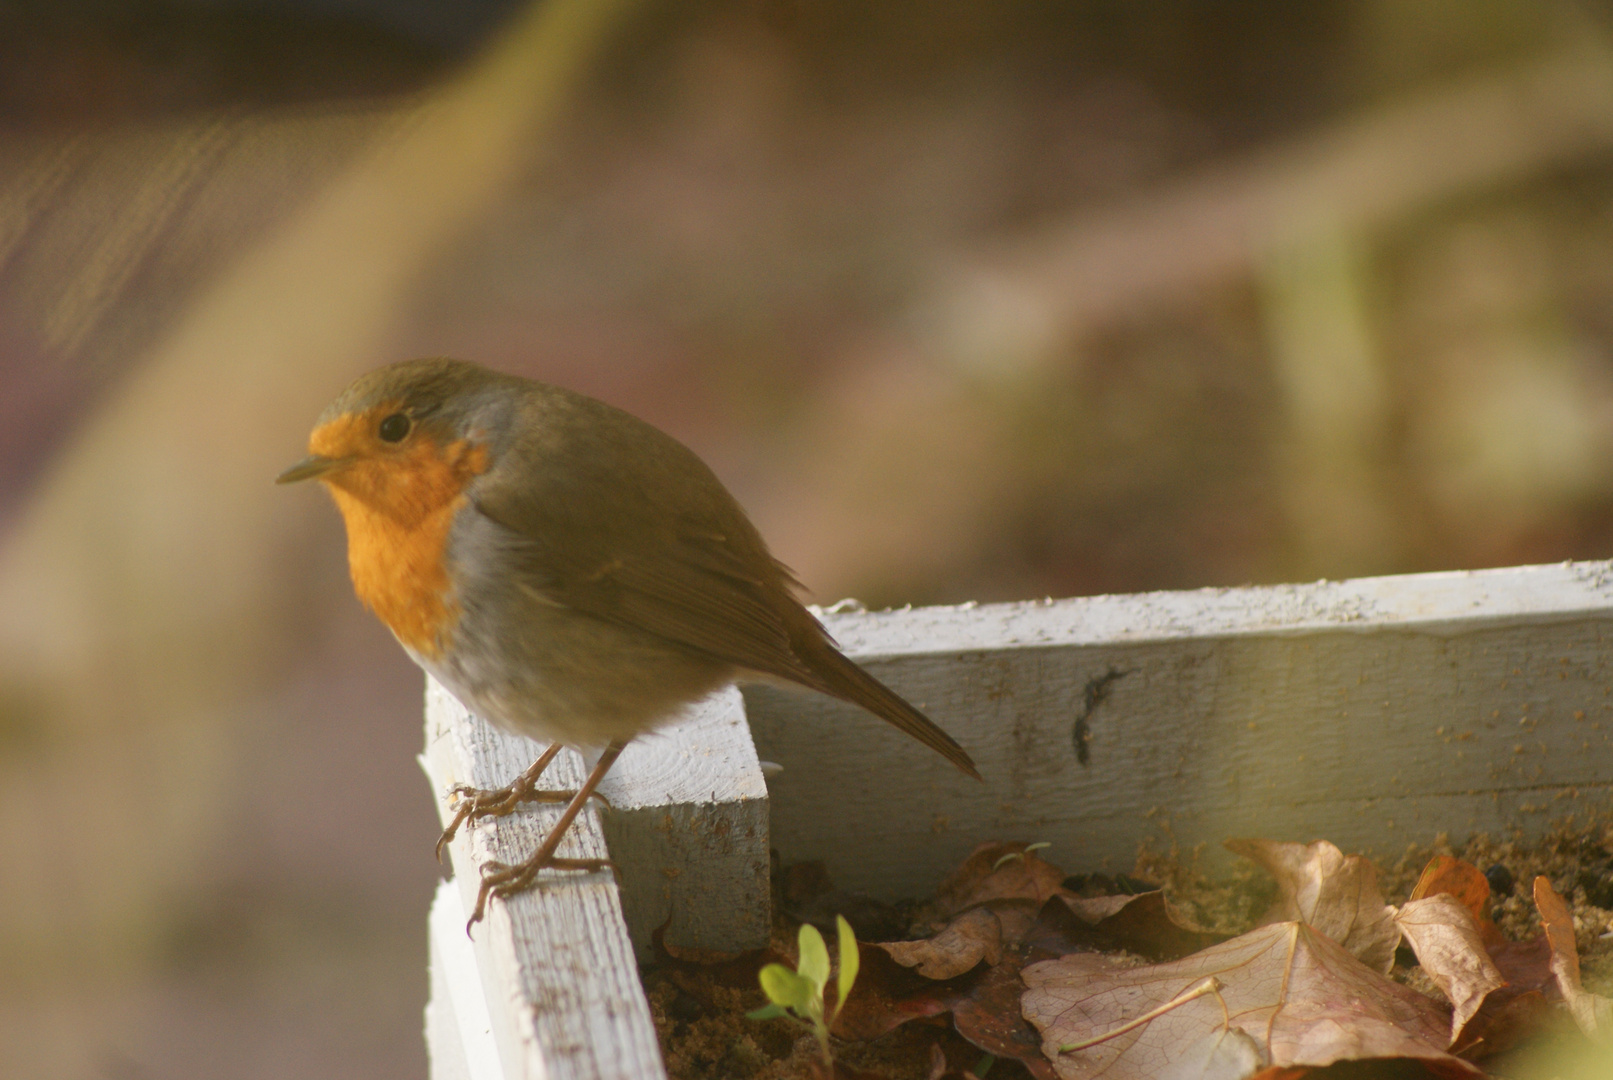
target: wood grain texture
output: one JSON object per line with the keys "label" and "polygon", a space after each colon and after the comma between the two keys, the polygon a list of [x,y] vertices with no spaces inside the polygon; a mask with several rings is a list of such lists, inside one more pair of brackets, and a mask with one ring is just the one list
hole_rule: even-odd
{"label": "wood grain texture", "polygon": [[[666,1076],[613,876],[607,871],[592,874],[556,873],[545,883],[508,901],[495,901],[474,934],[474,950],[503,1074],[510,1080],[636,1080]],[[457,782],[487,787],[506,783],[531,763],[537,752],[531,741],[504,733],[470,716],[457,701],[433,683],[427,687],[426,747],[422,762],[439,796]],[[536,848],[559,813],[559,806],[535,806],[494,822],[461,831],[450,847],[463,909],[473,908],[482,866],[489,859],[516,862]],[[579,817],[559,849],[561,857],[601,858],[607,855],[599,811],[589,807]],[[580,756],[564,750],[551,765],[545,782],[576,789],[585,777]],[[447,799],[439,797],[440,810],[446,813]]]}
{"label": "wood grain texture", "polygon": [[[1140,841],[1206,842],[1213,858],[1222,839],[1246,834],[1304,841],[1323,836],[1344,847],[1394,858],[1408,842],[1481,831],[1537,833],[1556,817],[1606,801],[1613,776],[1613,678],[1603,641],[1613,627],[1613,572],[1605,562],[1015,604],[823,615],[827,626],[847,651],[957,737],[980,764],[984,785],[959,777],[948,764],[857,710],[826,698],[751,686],[744,694],[758,752],[785,767],[770,783],[773,844],[785,860],[823,859],[838,885],[889,898],[924,893],[979,840],[1051,841],[1050,859],[1072,870],[1130,870]],[[1075,744],[1084,725],[1089,765],[1079,763]]]}
{"label": "wood grain texture", "polygon": [[640,959],[651,959],[650,932],[665,924],[665,938],[670,944],[722,951],[741,951],[766,946],[770,932],[768,793],[751,740],[739,691],[729,688],[694,704],[672,723],[631,743],[599,789],[612,806],[603,816],[606,843],[617,866],[624,911]]}

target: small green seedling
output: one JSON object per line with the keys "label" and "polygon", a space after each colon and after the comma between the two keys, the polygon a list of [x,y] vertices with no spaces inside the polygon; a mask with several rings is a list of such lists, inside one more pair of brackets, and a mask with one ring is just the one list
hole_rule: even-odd
{"label": "small green seedling", "polygon": [[995,871],[1011,860],[1022,859],[1027,855],[1037,850],[1051,847],[1051,842],[1042,841],[1026,845],[1021,851],[1012,851],[1004,854],[994,862],[992,870]]}
{"label": "small green seedling", "polygon": [[759,983],[771,1004],[746,1014],[752,1021],[779,1018],[791,1019],[811,1031],[817,1039],[825,1066],[832,1067],[829,1039],[829,1029],[849,996],[858,972],[859,956],[856,940],[849,924],[842,916],[836,916],[839,965],[837,980],[837,996],[833,1009],[826,1012],[824,994],[830,973],[830,961],[824,938],[813,925],[802,924],[798,937],[799,957],[795,971],[780,963],[767,964],[759,973]]}

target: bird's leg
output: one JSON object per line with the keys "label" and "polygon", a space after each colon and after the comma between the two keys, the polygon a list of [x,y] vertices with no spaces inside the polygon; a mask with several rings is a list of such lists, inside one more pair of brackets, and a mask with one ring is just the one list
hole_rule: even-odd
{"label": "bird's leg", "polygon": [[610,866],[609,860],[557,858],[555,854],[565,834],[625,746],[621,741],[608,745],[582,786],[573,797],[541,846],[526,861],[516,864],[491,862],[484,866],[481,884],[475,908],[467,924],[467,930],[483,917],[489,896],[505,899],[529,888],[535,883],[539,870],[550,869],[594,871]]}
{"label": "bird's leg", "polygon": [[537,789],[536,783],[561,748],[560,742],[552,742],[529,768],[507,785],[494,789],[477,789],[463,784],[455,786],[450,793],[455,802],[455,817],[443,831],[436,845],[436,857],[440,863],[443,850],[466,821],[475,822],[487,817],[506,816],[524,802],[564,802],[574,797],[572,792]]}

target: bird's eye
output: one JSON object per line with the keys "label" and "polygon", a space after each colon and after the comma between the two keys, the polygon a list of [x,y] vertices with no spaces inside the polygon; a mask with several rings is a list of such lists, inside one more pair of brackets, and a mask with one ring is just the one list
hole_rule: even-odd
{"label": "bird's eye", "polygon": [[384,441],[396,443],[404,439],[409,432],[411,425],[410,417],[402,413],[395,413],[388,416],[381,421],[378,428],[378,435]]}

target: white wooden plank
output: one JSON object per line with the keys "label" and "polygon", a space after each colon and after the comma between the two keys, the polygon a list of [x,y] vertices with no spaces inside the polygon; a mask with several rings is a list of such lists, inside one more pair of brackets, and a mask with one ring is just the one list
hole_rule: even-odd
{"label": "white wooden plank", "polygon": [[[1600,562],[1282,586],[885,612],[825,614],[829,629],[852,655],[953,733],[976,758],[987,781],[980,785],[865,713],[821,696],[747,687],[747,709],[758,751],[785,769],[770,782],[772,841],[785,859],[822,858],[839,885],[887,897],[922,893],[979,840],[1050,840],[1050,858],[1071,869],[1129,869],[1138,843],[1167,820],[1185,845],[1250,834],[1301,840],[1324,836],[1348,848],[1389,856],[1440,831],[1538,832],[1553,818],[1606,796],[1613,778],[1613,677],[1603,639],[1613,627],[1613,570]],[[1085,715],[1091,764],[1078,763],[1074,735]],[[1112,675],[1093,708],[1087,700]]]}
{"label": "white wooden plank", "polygon": [[473,1080],[466,1061],[462,1039],[434,933],[429,940],[428,974],[430,993],[424,1012],[424,1032],[428,1054],[430,1080]]}
{"label": "white wooden plank", "polygon": [[[474,950],[504,1076],[512,1080],[648,1080],[666,1076],[614,881],[609,871],[590,874],[558,873],[539,887],[506,901],[494,901],[474,935]],[[536,756],[531,741],[505,734],[472,717],[447,693],[430,683],[427,693],[427,739],[423,763],[437,793],[461,782],[484,787],[507,783]],[[450,846],[463,907],[470,911],[479,886],[479,867],[490,859],[517,862],[537,847],[560,812],[558,807],[534,806],[502,819],[462,831]],[[581,813],[558,852],[565,857],[598,858],[607,856],[598,810],[590,808]],[[545,782],[575,789],[585,776],[577,754],[563,750],[551,765]],[[438,799],[446,821],[447,801]]]}
{"label": "white wooden plank", "polygon": [[454,882],[440,881],[429,916],[430,972],[431,996],[426,1009],[426,1030],[431,1080],[505,1080],[471,940],[465,931],[466,914]]}
{"label": "white wooden plank", "polygon": [[611,802],[603,818],[607,845],[618,870],[624,912],[640,959],[651,959],[650,932],[663,925],[670,944],[722,951],[741,951],[766,946],[770,932],[768,796],[737,689],[728,688],[694,705],[667,725],[630,743],[599,789]]}

